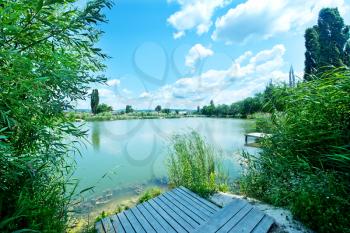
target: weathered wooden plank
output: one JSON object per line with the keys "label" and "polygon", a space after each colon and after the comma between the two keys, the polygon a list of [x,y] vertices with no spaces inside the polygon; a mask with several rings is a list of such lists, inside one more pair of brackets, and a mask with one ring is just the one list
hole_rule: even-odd
{"label": "weathered wooden plank", "polygon": [[216,214],[212,216],[210,220],[204,224],[200,225],[200,227],[196,229],[196,233],[206,232],[210,233],[211,232],[215,232],[223,226],[239,212],[243,208],[248,205],[248,203],[244,201],[236,199],[229,204],[216,213]]}
{"label": "weathered wooden plank", "polygon": [[115,233],[115,232],[114,228],[109,217],[104,218],[102,220],[102,224],[104,229],[106,233]]}
{"label": "weathered wooden plank", "polygon": [[232,228],[229,232],[236,233],[234,232],[250,233],[258,224],[262,219],[264,217],[264,213],[259,210],[255,208],[253,208],[239,223]]}
{"label": "weathered wooden plank", "polygon": [[226,233],[228,232],[246,216],[253,208],[250,204],[248,204],[245,206],[236,214],[224,225],[216,232],[220,233]]}
{"label": "weathered wooden plank", "polygon": [[117,214],[118,217],[125,231],[125,232],[130,233],[135,233],[135,231],[127,218],[124,213],[125,212],[120,212],[122,213]]}
{"label": "weathered wooden plank", "polygon": [[98,221],[95,225],[95,229],[97,232],[98,233],[105,233],[102,223],[102,221]]}
{"label": "weathered wooden plank", "polygon": [[[197,225],[193,220],[184,214],[181,210],[179,212],[178,210],[180,209],[176,209],[176,206],[169,204],[169,202],[165,199],[164,201],[164,197],[160,196],[157,197],[153,199],[153,200],[166,212],[177,222],[184,228],[188,231],[190,231],[194,229]],[[191,223],[195,225],[194,226],[192,225],[191,224]]]}
{"label": "weathered wooden plank", "polygon": [[179,197],[185,202],[193,208],[194,208],[201,212],[208,217],[212,216],[213,214],[212,212],[207,210],[208,209],[204,208],[196,202],[191,198],[188,198],[184,193],[179,191],[179,190],[176,189],[171,191]]}
{"label": "weathered wooden plank", "polygon": [[187,192],[183,190],[178,188],[179,189],[175,189],[179,192],[183,193],[184,196],[186,196],[186,198],[190,199],[196,203],[198,205],[196,206],[201,206],[202,208],[207,210],[208,212],[212,214],[216,212],[217,211],[211,208],[207,205],[201,202],[201,201],[187,193]]}
{"label": "weathered wooden plank", "polygon": [[191,218],[199,225],[207,220],[208,219],[203,219],[199,216],[193,212],[180,202],[167,193],[164,193],[163,196],[165,198],[174,205]]}
{"label": "weathered wooden plank", "polygon": [[153,200],[155,199],[152,199],[147,202],[154,208],[154,210],[165,219],[164,220],[169,223],[176,232],[187,232],[183,226],[182,226],[176,221],[166,212]]}
{"label": "weathered wooden plank", "polygon": [[158,232],[167,232],[163,226],[159,223],[153,215],[153,214],[148,211],[143,204],[139,204],[137,207],[137,208],[140,212],[145,218],[152,227]]}
{"label": "weathered wooden plank", "polygon": [[206,200],[195,193],[186,188],[187,187],[181,186],[180,189],[186,191],[188,194],[202,202],[204,204],[208,206],[215,211],[217,211],[221,209],[221,208],[207,200]]}
{"label": "weathered wooden plank", "polygon": [[252,232],[253,233],[264,233],[268,232],[272,225],[273,225],[274,221],[272,218],[266,215],[264,217],[254,229]]}
{"label": "weathered wooden plank", "polygon": [[135,208],[131,208],[130,210],[134,215],[140,223],[144,229],[147,233],[151,233],[156,232],[155,230],[150,224],[147,220],[142,214],[139,210],[138,208],[134,207]]}
{"label": "weathered wooden plank", "polygon": [[[168,222],[164,220],[164,218],[156,211],[155,211],[149,203],[150,202],[146,202],[143,204],[145,208],[154,218],[158,223],[159,224],[164,228],[166,232],[176,232]],[[152,224],[153,224],[153,222],[149,222]],[[159,230],[157,229],[156,229],[157,231]]]}
{"label": "weathered wooden plank", "polygon": [[[207,221],[212,214],[206,214],[202,212],[200,207],[196,206],[192,206],[185,197],[179,196],[175,193],[171,191],[172,192],[167,192],[166,194],[174,198],[176,201],[180,203],[184,206],[189,210],[199,217],[205,221]],[[205,209],[204,211],[206,211]]]}
{"label": "weathered wooden plank", "polygon": [[112,224],[117,233],[125,233],[125,231],[118,217],[116,216],[118,215],[112,215],[110,218],[112,222]]}
{"label": "weathered wooden plank", "polygon": [[128,219],[134,230],[138,233],[140,232],[141,233],[146,233],[144,229],[141,225],[137,219],[130,210],[126,210],[125,212],[124,210],[124,213]]}

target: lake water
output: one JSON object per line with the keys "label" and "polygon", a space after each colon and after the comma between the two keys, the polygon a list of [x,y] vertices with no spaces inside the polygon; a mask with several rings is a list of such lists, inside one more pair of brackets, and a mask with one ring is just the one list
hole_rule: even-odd
{"label": "lake water", "polygon": [[82,156],[77,156],[77,167],[74,177],[79,179],[79,183],[78,190],[94,186],[93,192],[88,192],[84,194],[88,200],[83,209],[90,209],[107,203],[112,200],[116,200],[135,195],[150,186],[161,186],[166,184],[166,167],[165,163],[169,149],[169,139],[173,134],[187,132],[193,129],[200,133],[208,142],[221,151],[224,156],[224,166],[227,170],[231,178],[237,178],[240,174],[241,170],[240,161],[240,153],[244,150],[255,154],[256,149],[250,148],[244,146],[244,134],[248,128],[252,127],[253,121],[237,119],[197,118],[180,118],[178,119],[127,120],[98,122],[87,122],[84,127],[89,130],[88,137],[89,143],[85,143],[80,149]]}

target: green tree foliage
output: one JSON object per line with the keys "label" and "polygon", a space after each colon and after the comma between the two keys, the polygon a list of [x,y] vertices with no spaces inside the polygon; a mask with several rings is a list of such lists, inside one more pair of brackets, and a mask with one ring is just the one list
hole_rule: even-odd
{"label": "green tree foliage", "polygon": [[126,105],[126,108],[125,113],[130,113],[134,112],[134,110],[131,105]]}
{"label": "green tree foliage", "polygon": [[112,112],[113,110],[114,109],[110,106],[106,104],[100,104],[97,106],[96,113]]}
{"label": "green tree foliage", "polygon": [[285,105],[284,111],[273,115],[274,120],[270,123],[273,136],[263,141],[263,150],[260,156],[256,157],[248,156],[249,168],[241,183],[241,189],[244,193],[276,205],[286,206],[301,220],[317,232],[350,232],[350,211],[350,172],[350,136],[349,132],[350,126],[349,114],[350,110],[350,70],[343,68],[339,68],[333,71],[329,71],[312,81],[306,82],[293,89],[289,89],[289,93],[283,97]]}
{"label": "green tree foliage", "polygon": [[198,133],[193,131],[187,134],[172,136],[171,153],[167,164],[168,168],[169,184],[175,186],[184,186],[188,188],[202,196],[207,196],[215,191],[227,189],[227,175],[223,172],[221,162],[220,155],[209,145],[205,141]]}
{"label": "green tree foliage", "polygon": [[307,29],[305,33],[305,45],[306,49],[305,56],[305,69],[304,80],[308,81],[314,78],[317,73],[331,66],[337,67],[350,65],[350,40],[349,42],[350,35],[349,33],[350,27],[344,24],[344,21],[340,15],[337,8],[325,8],[320,11],[317,26]]}
{"label": "green tree foliage", "polygon": [[98,22],[106,22],[106,18],[102,13],[102,8],[113,6],[108,0],[98,0],[92,1],[83,9],[74,8],[75,0],[51,0],[11,1],[5,0],[0,3],[0,145],[0,232],[9,232],[24,229],[31,229],[43,232],[65,232],[67,216],[67,205],[71,197],[67,192],[67,172],[70,166],[67,161],[67,155],[72,149],[72,145],[65,139],[75,137],[80,137],[85,134],[64,116],[64,110],[72,109],[71,103],[85,98],[90,82],[102,82],[106,79],[93,73],[104,70],[103,60],[108,57],[94,46],[102,32],[95,27]]}
{"label": "green tree foliage", "polygon": [[170,114],[171,110],[168,108],[166,108],[162,110],[162,113],[169,114]]}
{"label": "green tree foliage", "polygon": [[159,113],[162,109],[160,105],[157,105],[155,109],[155,111]]}
{"label": "green tree foliage", "polygon": [[97,114],[98,113],[99,99],[99,94],[98,89],[94,89],[91,94],[91,111],[93,114]]}
{"label": "green tree foliage", "polygon": [[270,82],[265,88],[264,92],[255,94],[256,95],[231,104],[231,105],[222,104],[215,106],[212,100],[209,106],[203,106],[201,110],[201,114],[208,116],[229,117],[240,117],[245,118],[248,116],[258,112],[262,112],[269,113],[283,111],[284,107],[284,98],[288,93],[289,88],[286,84],[278,85],[274,85]]}

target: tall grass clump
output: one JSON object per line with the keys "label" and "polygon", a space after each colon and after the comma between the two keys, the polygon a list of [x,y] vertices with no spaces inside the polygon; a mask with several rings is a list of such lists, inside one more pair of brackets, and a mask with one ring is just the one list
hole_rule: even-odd
{"label": "tall grass clump", "polygon": [[144,191],[140,197],[139,196],[138,203],[142,203],[147,201],[158,196],[163,192],[160,188],[156,187],[155,187],[147,189],[145,192]]}
{"label": "tall grass clump", "polygon": [[204,139],[196,132],[192,131],[193,132],[173,136],[171,145],[170,156],[167,163],[169,180],[170,185],[175,186],[184,186],[204,197],[206,197],[216,191],[227,189],[227,177],[223,170],[220,155],[215,151],[213,147],[206,143]]}
{"label": "tall grass clump", "polygon": [[286,106],[283,112],[276,113],[271,116],[273,127],[269,127],[273,136],[264,140],[262,153],[257,157],[246,155],[248,166],[245,174],[241,180],[241,191],[245,194],[279,206],[283,206],[289,208],[295,216],[312,229],[318,232],[350,232],[350,130],[350,69],[340,68],[323,74],[313,81],[306,82],[288,90],[288,94],[284,99]]}

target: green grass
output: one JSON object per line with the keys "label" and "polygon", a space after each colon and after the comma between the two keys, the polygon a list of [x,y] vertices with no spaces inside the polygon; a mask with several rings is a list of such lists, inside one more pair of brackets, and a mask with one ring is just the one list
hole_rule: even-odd
{"label": "green grass", "polygon": [[199,134],[194,131],[186,134],[173,136],[171,146],[169,158],[167,163],[169,180],[169,184],[174,187],[180,186],[184,186],[204,197],[206,197],[216,191],[220,190],[224,191],[228,189],[227,180],[227,175],[222,171],[221,157],[219,153],[212,147],[208,144],[205,141]]}
{"label": "green grass", "polygon": [[147,190],[142,194],[138,200],[138,203],[142,203],[147,201],[155,197],[160,195],[162,192],[162,190],[161,189],[157,187],[152,187],[154,188],[151,188]]}
{"label": "green grass", "polygon": [[350,195],[350,92],[350,71],[342,68],[324,74],[315,81],[299,84],[297,88],[289,89],[287,94],[283,100],[286,104],[284,112],[276,112],[269,118],[263,119],[269,124],[267,128],[273,136],[262,141],[263,150],[259,157],[244,155],[248,162],[248,169],[240,182],[240,188],[242,193],[276,205],[289,208],[296,218],[317,232],[350,232]]}

